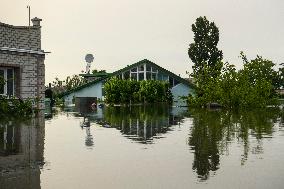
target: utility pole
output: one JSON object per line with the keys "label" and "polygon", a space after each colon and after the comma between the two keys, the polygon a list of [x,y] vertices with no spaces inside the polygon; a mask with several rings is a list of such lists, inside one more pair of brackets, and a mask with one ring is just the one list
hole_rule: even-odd
{"label": "utility pole", "polygon": [[29,27],[30,25],[30,20],[31,22],[30,15],[30,6],[28,4],[27,9],[28,7],[29,19]]}

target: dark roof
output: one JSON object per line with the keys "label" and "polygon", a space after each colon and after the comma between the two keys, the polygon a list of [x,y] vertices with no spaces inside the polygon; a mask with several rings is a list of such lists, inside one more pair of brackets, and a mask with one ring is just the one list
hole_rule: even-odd
{"label": "dark roof", "polygon": [[108,78],[115,76],[133,68],[145,63],[154,67],[166,74],[167,74],[181,83],[182,83],[192,88],[195,88],[195,85],[175,74],[165,69],[150,61],[146,59],[145,59],[121,69],[109,74],[106,76],[96,80],[90,82],[78,87],[65,92],[60,95],[62,97],[82,89],[90,86]]}
{"label": "dark roof", "polygon": [[103,73],[97,72],[99,73],[91,74],[79,74],[79,76],[86,77],[100,77],[109,75],[111,73]]}

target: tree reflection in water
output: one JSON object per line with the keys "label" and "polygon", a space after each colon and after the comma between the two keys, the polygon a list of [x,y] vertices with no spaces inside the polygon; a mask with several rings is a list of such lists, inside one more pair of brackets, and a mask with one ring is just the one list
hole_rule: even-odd
{"label": "tree reflection in water", "polygon": [[[214,172],[219,169],[220,163],[220,155],[225,154],[223,153],[229,154],[229,144],[233,141],[240,143],[243,148],[243,153],[241,156],[241,165],[244,165],[250,153],[255,154],[263,153],[262,140],[263,138],[272,137],[274,125],[278,120],[280,113],[279,109],[269,108],[271,109],[265,109],[249,111],[241,111],[237,112],[223,111],[197,110],[192,110],[193,124],[188,142],[194,154],[193,170],[195,170],[201,181],[209,179],[210,172]],[[251,137],[252,137],[257,141],[250,145]]]}
{"label": "tree reflection in water", "polygon": [[[167,105],[146,105],[144,106],[118,107],[106,107],[84,115],[88,121],[95,122],[104,127],[109,128],[115,128],[119,130],[123,136],[128,138],[136,142],[144,144],[153,144],[156,139],[166,137],[165,133],[173,129],[172,125],[177,125],[183,122],[183,117],[191,117],[190,122],[192,124],[188,140],[188,144],[194,156],[192,168],[196,173],[200,181],[204,181],[209,179],[210,175],[215,174],[220,167],[221,161],[221,156],[225,155],[229,155],[229,148],[236,149],[232,144],[238,144],[236,148],[241,148],[241,153],[239,156],[241,165],[244,165],[250,156],[254,154],[261,154],[264,152],[263,145],[264,138],[271,138],[277,127],[277,122],[283,131],[284,114],[281,110],[274,108],[246,111],[229,111],[197,109],[189,109],[173,108]],[[87,134],[86,141],[87,146],[93,146],[93,138]],[[84,114],[79,113],[74,115],[80,117]]]}

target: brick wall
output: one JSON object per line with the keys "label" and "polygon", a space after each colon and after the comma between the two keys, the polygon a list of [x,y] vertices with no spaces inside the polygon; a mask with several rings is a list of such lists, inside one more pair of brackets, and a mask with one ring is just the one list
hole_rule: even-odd
{"label": "brick wall", "polygon": [[[15,71],[15,95],[21,98],[26,99],[37,99],[39,96],[40,103],[34,105],[40,109],[44,109],[44,102],[45,80],[45,69],[44,60],[45,56],[42,54],[32,54],[24,52],[19,52],[1,51],[0,49],[0,67],[13,67]],[[22,27],[18,27],[0,23],[0,47],[5,47],[28,50],[41,51],[41,26]]]}
{"label": "brick wall", "polygon": [[33,26],[29,27],[21,26],[12,26],[7,24],[1,23],[0,24],[0,47],[5,47],[23,49],[37,50],[41,50],[41,33],[40,26]]}

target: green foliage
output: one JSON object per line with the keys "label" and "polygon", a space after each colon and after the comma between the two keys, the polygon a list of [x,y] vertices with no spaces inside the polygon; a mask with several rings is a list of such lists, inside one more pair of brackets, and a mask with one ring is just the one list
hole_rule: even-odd
{"label": "green foliage", "polygon": [[14,98],[8,98],[4,96],[0,96],[0,115],[18,116],[20,117],[25,116],[30,116],[32,113],[32,103],[30,100],[22,101],[18,99]]}
{"label": "green foliage", "polygon": [[106,70],[98,70],[94,69],[96,70],[92,70],[92,74],[101,73],[106,73]]}
{"label": "green foliage", "polygon": [[[8,116],[21,117],[30,116],[32,113],[32,102],[29,100],[23,101],[14,97],[9,97],[5,95],[0,95],[0,119],[3,116]],[[0,76],[0,88],[4,86],[6,82],[4,78]]]}
{"label": "green foliage", "polygon": [[60,80],[60,79],[56,77],[54,81],[52,83],[52,89],[55,99],[60,94],[67,91],[80,86],[86,83],[86,82],[83,77],[82,77],[78,75],[72,75],[74,76],[69,76],[64,80]]}
{"label": "green foliage", "polygon": [[106,102],[111,104],[128,103],[138,103],[145,102],[149,103],[158,102],[171,102],[172,100],[172,96],[169,88],[169,84],[165,82],[152,80],[143,81],[127,80],[121,80],[116,78],[112,78],[106,82],[104,86],[105,92],[105,100]]}
{"label": "green foliage", "polygon": [[216,47],[219,41],[219,30],[216,26],[214,22],[209,22],[206,17],[200,17],[196,19],[196,23],[192,25],[192,30],[194,33],[194,43],[189,44],[188,54],[193,63],[194,63],[193,68],[193,75],[200,76],[200,80],[203,76],[207,76],[209,72],[209,76],[214,78],[219,75],[222,67],[221,61],[223,57],[223,52]]}
{"label": "green foliage", "polygon": [[217,103],[226,108],[238,108],[240,107],[245,108],[260,107],[264,107],[268,105],[274,105],[277,103],[275,91],[277,84],[278,77],[277,73],[273,68],[274,64],[270,61],[263,58],[259,56],[255,59],[248,61],[245,55],[241,52],[241,56],[244,62],[244,68],[236,72],[235,66],[225,63],[222,69],[221,75],[215,78],[207,77],[206,82],[199,86],[197,90],[197,96],[193,97],[191,95],[188,99],[189,105],[194,106],[206,106],[211,103]]}
{"label": "green foliage", "polygon": [[210,104],[215,103],[227,108],[250,107],[264,107],[272,104],[276,104],[276,95],[275,90],[284,85],[284,68],[276,72],[273,68],[275,64],[271,61],[258,56],[254,59],[249,61],[242,51],[241,53],[241,57],[244,63],[244,68],[239,71],[236,71],[235,67],[227,63],[223,64],[222,60],[223,56],[222,51],[218,50],[217,45],[219,41],[219,31],[214,22],[210,22],[204,17],[199,17],[192,26],[192,30],[194,33],[194,43],[191,43],[188,50],[188,54],[194,64],[192,77],[193,75],[197,87],[196,92],[196,96],[189,96],[188,99],[189,105],[194,106],[206,106]]}

